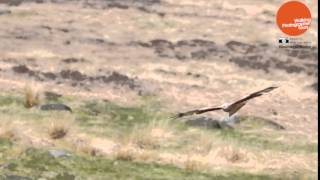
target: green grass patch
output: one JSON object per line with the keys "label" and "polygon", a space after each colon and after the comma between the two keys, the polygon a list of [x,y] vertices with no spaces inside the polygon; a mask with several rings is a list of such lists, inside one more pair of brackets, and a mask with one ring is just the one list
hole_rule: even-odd
{"label": "green grass patch", "polygon": [[139,106],[131,107],[124,107],[108,101],[87,101],[80,105],[80,107],[76,109],[75,113],[76,119],[80,124],[82,126],[89,129],[97,127],[105,129],[104,133],[100,135],[117,135],[130,132],[134,127],[146,125],[152,121],[159,120],[165,116],[156,110],[157,106],[152,106],[154,108],[150,108],[151,106],[150,104],[143,104]]}
{"label": "green grass patch", "polygon": [[23,98],[18,96],[11,96],[0,94],[0,107],[4,107],[9,106],[13,104],[19,105],[23,106]]}
{"label": "green grass patch", "polygon": [[50,155],[47,150],[35,149],[28,149],[21,155],[6,162],[6,166],[0,173],[0,178],[4,179],[11,176],[16,176],[34,179],[46,178],[47,179],[66,179],[70,180],[75,179],[111,179],[109,180],[130,179],[142,180],[145,179],[154,179],[191,180],[225,180],[234,179],[241,180],[254,179],[258,180],[279,179],[291,179],[289,178],[258,174],[252,174],[240,172],[229,173],[225,172],[221,173],[208,173],[192,172],[169,165],[162,165],[151,163],[147,164],[143,163],[128,161],[122,161],[107,159],[100,157],[95,157],[81,156],[73,154],[69,157],[61,158],[57,158]]}
{"label": "green grass patch", "polygon": [[[140,105],[128,107],[119,105],[113,102],[96,100],[86,101],[82,101],[72,97],[63,97],[58,100],[62,103],[71,104],[74,111],[72,114],[68,114],[69,118],[75,119],[75,124],[85,132],[111,137],[116,140],[122,136],[129,136],[138,131],[138,135],[144,136],[143,130],[158,125],[166,130],[173,130],[175,137],[160,145],[158,151],[171,152],[180,152],[189,147],[193,148],[193,144],[201,139],[199,134],[203,133],[205,138],[210,137],[224,143],[247,148],[292,152],[317,153],[317,144],[309,144],[288,142],[284,143],[273,139],[278,136],[280,131],[276,130],[272,133],[272,137],[265,137],[264,132],[252,131],[263,127],[265,122],[251,121],[246,121],[237,129],[232,130],[228,129],[223,130],[198,128],[194,132],[192,128],[181,121],[168,119],[168,114],[163,110],[160,102],[151,97],[144,97]],[[169,165],[162,165],[150,163],[141,163],[129,161],[118,161],[107,159],[100,157],[93,157],[73,154],[73,156],[68,158],[55,158],[50,156],[46,150],[30,149],[21,155],[9,152],[13,145],[10,140],[0,139],[0,179],[7,179],[11,176],[22,176],[34,179],[44,178],[49,179],[112,179],[223,179],[296,179],[300,179],[301,175],[294,175],[290,174],[283,176],[248,174],[249,173],[231,171],[219,173],[192,172]],[[21,120],[30,124],[35,123],[45,123],[54,115],[55,118],[59,118],[64,113],[49,112],[41,111],[36,108],[26,109],[23,105],[24,96],[16,96],[0,95],[0,114],[4,119]],[[6,164],[6,168],[1,168],[2,164]],[[197,144],[204,146],[201,141]]]}
{"label": "green grass patch", "polygon": [[24,18],[37,15],[38,13],[34,11],[26,10],[18,10],[20,11],[15,11],[10,15],[13,17]]}
{"label": "green grass patch", "polygon": [[265,118],[256,116],[240,116],[240,122],[241,122],[238,126],[240,127],[237,127],[243,129],[247,130],[254,129],[259,129],[266,128],[274,130],[285,130],[285,127],[278,123],[270,119]]}
{"label": "green grass patch", "polygon": [[8,139],[4,138],[1,138],[0,136],[0,153],[5,151],[12,147],[13,143],[13,142]]}
{"label": "green grass patch", "polygon": [[[71,97],[60,97],[59,102],[64,103],[73,104],[74,113],[72,115],[85,132],[89,132],[98,135],[110,137],[117,137],[132,133],[132,131],[145,127],[152,122],[163,121],[167,121],[173,127],[180,132],[180,136],[188,136],[187,141],[185,137],[178,138],[179,142],[174,143],[168,148],[173,150],[181,148],[191,140],[195,142],[197,137],[189,137],[188,134],[184,134],[190,127],[178,120],[168,120],[168,114],[163,110],[160,102],[153,97],[142,97],[140,106],[125,107],[109,101],[100,101],[96,100],[86,101],[80,101]],[[252,132],[251,130],[261,129],[267,126],[273,128],[276,126],[269,120],[257,117],[247,117],[247,119],[241,121],[240,125],[233,130],[225,129],[221,130],[203,129],[202,130],[227,142],[252,148],[290,152],[295,152],[316,153],[318,148],[316,143],[284,142],[275,140],[281,130],[277,129],[273,129],[272,137],[259,131]],[[51,116],[50,112],[46,112],[35,109],[27,109],[23,106],[24,96],[13,96],[2,94],[0,96],[0,113],[7,117],[26,120],[40,121],[45,120]],[[50,102],[45,101],[44,103]]]}
{"label": "green grass patch", "polygon": [[233,142],[240,145],[247,146],[259,149],[268,150],[272,150],[290,152],[299,152],[312,153],[316,153],[317,151],[317,144],[315,143],[308,143],[310,144],[304,143],[299,143],[301,144],[293,143],[291,144],[273,140],[271,140],[263,135],[265,134],[247,133],[240,130],[234,129],[232,130],[226,129],[224,130],[218,131],[216,134],[221,138],[228,141]]}

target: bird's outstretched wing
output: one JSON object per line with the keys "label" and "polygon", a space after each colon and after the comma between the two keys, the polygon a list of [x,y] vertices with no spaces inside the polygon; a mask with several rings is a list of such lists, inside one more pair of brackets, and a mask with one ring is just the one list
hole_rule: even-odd
{"label": "bird's outstretched wing", "polygon": [[197,109],[195,110],[179,113],[173,116],[174,119],[196,114],[200,114],[211,111],[219,110],[223,109],[224,111],[229,112],[229,116],[233,115],[235,113],[246,104],[247,101],[256,97],[263,95],[263,94],[271,91],[274,89],[278,88],[279,87],[272,86],[256,92],[252,93],[249,95],[233,103],[232,103],[226,107],[221,106],[210,108]]}
{"label": "bird's outstretched wing", "polygon": [[172,117],[173,119],[180,118],[186,116],[197,114],[200,114],[211,111],[219,110],[223,109],[220,107],[215,107],[211,108],[206,108],[193,110],[185,112],[179,113],[178,113]]}
{"label": "bird's outstretched wing", "polygon": [[236,112],[242,107],[243,107],[248,100],[258,97],[275,89],[279,87],[271,86],[273,87],[269,87],[259,91],[252,93],[249,95],[229,105],[225,110],[227,112],[229,112],[229,116],[230,116]]}

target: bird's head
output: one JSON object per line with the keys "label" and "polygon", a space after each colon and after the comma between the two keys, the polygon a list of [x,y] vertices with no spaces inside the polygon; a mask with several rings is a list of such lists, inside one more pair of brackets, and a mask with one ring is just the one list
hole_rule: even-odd
{"label": "bird's head", "polygon": [[224,109],[225,109],[230,105],[227,103],[225,103],[220,106],[220,107]]}

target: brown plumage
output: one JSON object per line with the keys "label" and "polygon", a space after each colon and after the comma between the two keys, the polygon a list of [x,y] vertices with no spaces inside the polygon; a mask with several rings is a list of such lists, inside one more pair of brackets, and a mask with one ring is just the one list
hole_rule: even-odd
{"label": "brown plumage", "polygon": [[252,93],[249,95],[235,102],[228,104],[224,104],[220,106],[209,108],[198,109],[185,112],[176,114],[173,118],[178,118],[190,115],[199,114],[200,114],[211,111],[222,110],[229,113],[229,117],[236,113],[239,109],[240,109],[251,99],[258,97],[275,89],[279,87],[269,87],[259,91]]}

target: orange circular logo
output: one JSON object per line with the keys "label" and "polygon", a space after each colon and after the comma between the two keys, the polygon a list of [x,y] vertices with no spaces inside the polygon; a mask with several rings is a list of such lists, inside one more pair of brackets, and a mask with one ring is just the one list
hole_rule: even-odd
{"label": "orange circular logo", "polygon": [[283,33],[284,33],[291,36],[296,36],[301,35],[305,32],[306,32],[309,27],[311,23],[311,14],[309,8],[304,4],[300,2],[296,1],[291,1],[284,3],[279,9],[276,16],[276,18],[277,24]]}

